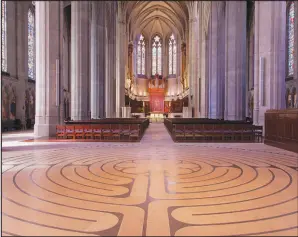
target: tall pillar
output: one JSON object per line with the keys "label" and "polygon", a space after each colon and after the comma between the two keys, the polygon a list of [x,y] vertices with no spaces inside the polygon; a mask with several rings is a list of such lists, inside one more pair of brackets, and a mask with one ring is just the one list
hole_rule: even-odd
{"label": "tall pillar", "polygon": [[295,51],[294,60],[295,60],[294,67],[294,76],[296,92],[296,102],[294,102],[296,108],[298,108],[298,2],[296,1],[294,2],[295,10],[295,22],[294,24],[295,28],[295,33],[294,40],[295,46],[294,53]]}
{"label": "tall pillar", "polygon": [[221,54],[221,46],[224,42],[223,38],[220,31],[224,26],[222,23],[223,19],[221,19],[218,13],[221,9],[218,9],[218,2],[211,2],[211,16],[210,25],[211,29],[210,40],[210,53],[211,53],[210,57],[211,62],[209,68],[209,100],[209,117],[213,119],[219,119],[223,118],[223,109],[222,96],[224,88],[224,83],[221,82],[224,80],[221,69],[224,63],[224,59]]}
{"label": "tall pillar", "polygon": [[[201,22],[202,16],[199,14],[197,14],[196,21],[194,24],[195,29],[195,33],[194,37],[195,37],[194,41],[195,49],[194,56],[195,54],[195,61],[193,71],[194,69],[193,86],[194,84],[193,97],[194,112],[193,117],[199,117],[199,113],[200,109],[199,107],[200,101],[200,81],[201,69],[200,65],[201,53],[201,41],[202,43],[201,36],[201,27],[202,29]],[[198,5],[202,3],[203,2],[197,2]],[[201,10],[201,5],[200,8]]]}
{"label": "tall pillar", "polygon": [[283,1],[273,2],[268,1],[260,2],[255,1],[255,28],[254,30],[255,34],[254,75],[254,124],[259,125],[264,125],[264,115],[267,109],[285,109],[285,74],[286,36],[286,2]]}
{"label": "tall pillar", "polygon": [[207,97],[206,84],[207,80],[206,73],[206,47],[207,49],[206,40],[206,34],[202,29],[202,35],[201,54],[201,65],[200,63],[201,70],[201,74],[199,79],[200,97],[200,105],[199,103],[200,108],[200,112],[199,117],[202,118],[206,118],[208,113],[207,112],[208,107],[207,102],[206,95]]}
{"label": "tall pillar", "polygon": [[63,57],[63,70],[62,75],[63,81],[62,85],[64,90],[61,90],[62,94],[61,95],[61,101],[63,110],[61,113],[62,118],[63,116],[62,122],[64,120],[63,119],[69,117],[70,113],[69,107],[70,103],[70,99],[68,96],[70,92],[71,86],[70,80],[71,76],[70,77],[71,56],[71,49],[70,51],[71,43],[71,35],[70,37],[71,29],[71,19],[69,19],[68,15],[64,10],[63,19],[63,28],[62,26],[63,32],[63,41],[62,45]]}
{"label": "tall pillar", "polygon": [[219,62],[218,67],[219,74],[218,75],[218,81],[220,86],[219,95],[220,101],[219,106],[219,110],[220,118],[224,118],[225,104],[225,53],[225,6],[225,2],[223,2],[225,1],[219,2],[219,7],[218,11],[219,16],[218,35],[219,40],[218,41],[218,58]]}
{"label": "tall pillar", "polygon": [[60,37],[59,27],[60,21],[60,2],[56,1],[48,2],[37,1],[35,6],[36,32],[36,62],[38,62],[36,65],[36,110],[34,131],[34,135],[37,137],[54,135],[56,130],[56,126],[59,120],[59,114],[57,105],[60,101],[57,101],[56,91],[59,87],[56,84],[56,69],[60,67],[56,67],[56,60],[60,58],[60,47],[59,49]]}
{"label": "tall pillar", "polygon": [[254,33],[252,29],[250,31],[250,35],[246,38],[249,39],[248,54],[248,61],[247,66],[248,64],[247,72],[248,78],[247,83],[247,87],[246,94],[247,92],[246,101],[246,117],[253,117],[253,111],[251,110],[253,107],[251,104],[251,89],[254,88],[253,82],[254,80],[254,64],[253,66],[254,58]]}
{"label": "tall pillar", "polygon": [[118,7],[118,11],[116,33],[117,34],[116,39],[116,95],[115,93],[116,99],[116,117],[121,117],[121,107],[125,107],[125,69],[126,61],[125,63],[126,55],[126,40],[125,23],[125,19],[122,7]]}
{"label": "tall pillar", "polygon": [[244,119],[245,113],[245,101],[244,97],[245,93],[246,59],[246,2],[238,1],[234,1],[228,2],[227,0],[226,5],[226,27],[225,25],[226,33],[226,42],[225,79],[225,103],[224,120],[240,120]]}
{"label": "tall pillar", "polygon": [[106,2],[106,31],[105,37],[106,43],[105,56],[106,60],[105,69],[105,77],[106,75],[105,82],[105,117],[109,118],[110,117],[115,117],[116,98],[115,93],[116,95],[116,72],[115,68],[116,62],[116,9],[115,2]]}
{"label": "tall pillar", "polygon": [[[26,63],[25,57],[25,53],[28,53],[23,49],[27,48],[26,43],[27,45],[27,39],[24,38],[28,35],[24,33],[24,8],[23,4],[19,4],[15,1],[16,21],[16,28],[15,26],[16,33],[16,38],[17,42],[16,47],[16,67],[15,65],[17,78],[19,79],[18,83],[16,85],[16,118],[22,119],[21,120],[23,125],[24,124],[26,123],[25,112],[25,95],[28,85],[27,87],[28,81],[28,72],[25,68]],[[27,13],[26,16],[27,18]]]}
{"label": "tall pillar", "polygon": [[105,54],[103,53],[105,50],[105,2],[99,2],[93,1],[92,4],[91,34],[91,102],[90,100],[91,106],[91,118],[95,119],[104,117],[104,102],[105,96],[104,98],[105,66]]}
{"label": "tall pillar", "polygon": [[181,47],[181,75],[182,83],[183,91],[185,90],[186,86],[185,69],[186,71],[186,43],[184,42],[182,42]]}
{"label": "tall pillar", "polygon": [[89,79],[88,56],[89,58],[88,49],[89,34],[88,29],[88,2],[78,1],[72,1],[71,4],[71,54],[72,52],[71,61],[71,118],[74,120],[83,120],[89,118],[88,113],[88,87]]}
{"label": "tall pillar", "polygon": [[[196,89],[197,85],[196,80],[197,70],[196,72],[197,66],[196,60],[197,48],[196,42],[197,32],[197,18],[198,17],[194,16],[189,21],[189,26],[190,24],[189,31],[189,58],[190,56],[189,63],[189,112],[191,116],[189,117],[192,117],[192,110],[196,104],[195,102],[196,100],[197,93]],[[195,13],[192,14],[195,15]]]}
{"label": "tall pillar", "polygon": [[117,4],[116,2],[112,2],[112,15],[111,13],[112,31],[111,37],[112,55],[111,60],[110,69],[112,73],[112,81],[111,88],[112,88],[111,92],[112,102],[111,113],[112,117],[116,117],[116,103],[117,105],[116,98],[116,91],[117,93],[116,86],[116,66],[115,68],[116,62],[116,54],[117,50],[116,43],[116,36],[117,30],[116,32],[117,22]]}
{"label": "tall pillar", "polygon": [[110,5],[111,3],[110,2],[106,4],[105,24],[105,70],[105,117],[107,118],[111,117],[110,114],[111,101],[110,97],[111,97],[110,93],[111,81],[111,73],[109,69],[110,67],[110,59],[111,55],[110,53],[111,49],[109,41],[110,31],[110,25],[109,27],[110,21]]}
{"label": "tall pillar", "polygon": [[133,44],[131,41],[128,46],[128,74],[130,79],[132,80],[133,72]]}
{"label": "tall pillar", "polygon": [[[193,25],[193,20],[191,17],[189,20],[189,37],[188,39],[189,41],[188,45],[189,49],[188,72],[188,85],[189,89],[188,100],[188,108],[190,112],[192,109],[193,104],[192,101],[192,89],[193,91],[192,80],[193,76],[192,75],[193,60],[192,55],[193,55],[192,50],[193,41],[192,43]],[[189,111],[188,115],[190,113]],[[193,116],[188,116],[191,117]]]}

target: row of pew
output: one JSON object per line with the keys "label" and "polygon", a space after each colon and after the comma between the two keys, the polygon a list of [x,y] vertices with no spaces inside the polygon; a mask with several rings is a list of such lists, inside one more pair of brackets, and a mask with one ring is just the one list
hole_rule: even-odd
{"label": "row of pew", "polygon": [[211,119],[189,118],[167,118],[163,121],[174,142],[263,142],[262,130],[262,126],[256,126],[251,123],[249,123],[242,121],[228,121]]}
{"label": "row of pew", "polygon": [[89,139],[99,141],[140,141],[149,125],[149,119],[131,119],[115,118],[113,119],[85,120],[81,121],[66,121],[64,125],[56,125],[56,139],[73,139],[84,140]]}

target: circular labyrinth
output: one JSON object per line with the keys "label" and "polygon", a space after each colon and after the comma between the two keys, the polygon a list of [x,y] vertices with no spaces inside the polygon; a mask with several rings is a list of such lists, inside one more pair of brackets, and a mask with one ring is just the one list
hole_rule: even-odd
{"label": "circular labyrinth", "polygon": [[293,153],[280,154],[263,150],[245,150],[228,147],[185,145],[180,145],[169,147],[147,147],[142,145],[129,147],[113,146],[101,148],[95,146],[50,150],[37,150],[33,152],[4,152],[2,160],[2,225],[2,235],[85,235],[127,235],[204,235],[298,235],[298,229],[298,193],[297,175],[298,171],[298,157]]}

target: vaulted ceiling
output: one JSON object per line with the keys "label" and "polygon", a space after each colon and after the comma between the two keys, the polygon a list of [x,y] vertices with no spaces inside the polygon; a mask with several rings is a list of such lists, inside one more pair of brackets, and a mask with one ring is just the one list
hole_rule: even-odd
{"label": "vaulted ceiling", "polygon": [[187,26],[188,20],[188,13],[187,6],[185,1],[126,1],[125,12],[126,19],[130,36],[130,40],[136,39],[134,38],[141,33],[147,38],[151,38],[154,34],[159,33],[162,37],[166,37],[173,33],[177,35],[182,39],[185,39],[185,30]]}

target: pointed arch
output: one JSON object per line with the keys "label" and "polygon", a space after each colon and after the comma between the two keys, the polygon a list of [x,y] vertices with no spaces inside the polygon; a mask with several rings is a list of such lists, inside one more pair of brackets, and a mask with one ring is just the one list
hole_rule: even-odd
{"label": "pointed arch", "polygon": [[153,75],[157,74],[162,75],[162,40],[160,36],[156,34],[155,35],[152,40],[152,75]]}
{"label": "pointed arch", "polygon": [[176,74],[177,62],[177,46],[175,37],[173,33],[172,34],[169,39],[169,75],[174,75]]}
{"label": "pointed arch", "polygon": [[1,4],[1,26],[2,30],[1,39],[2,39],[1,44],[2,42],[1,47],[2,51],[1,52],[1,56],[2,62],[1,69],[3,72],[7,72],[7,14],[6,5],[6,1],[2,1]]}
{"label": "pointed arch", "polygon": [[28,11],[28,52],[28,77],[31,79],[35,79],[35,17],[34,10],[31,8],[29,8]]}
{"label": "pointed arch", "polygon": [[146,48],[146,44],[144,36],[141,34],[137,44],[137,74],[140,75],[145,75],[145,62]]}

